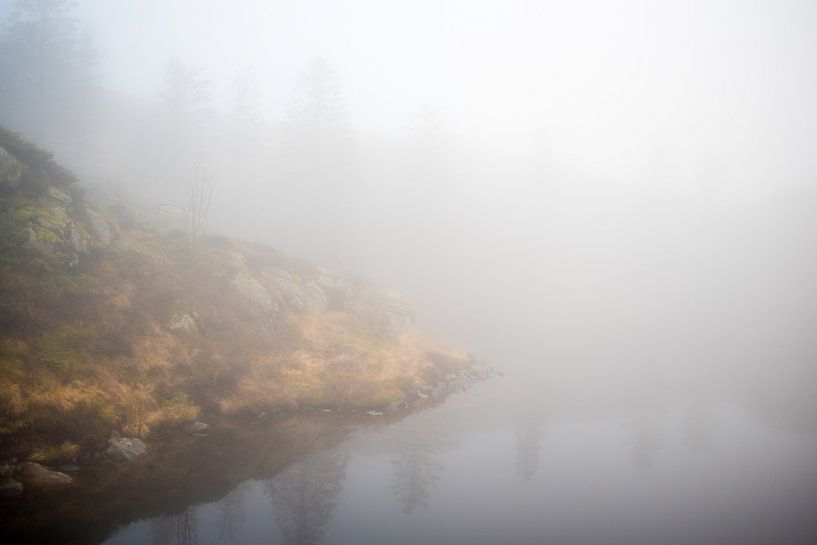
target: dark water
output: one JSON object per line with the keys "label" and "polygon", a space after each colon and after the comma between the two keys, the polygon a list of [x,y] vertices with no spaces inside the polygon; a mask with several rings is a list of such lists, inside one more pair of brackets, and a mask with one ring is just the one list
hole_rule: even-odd
{"label": "dark water", "polygon": [[303,455],[270,478],[246,480],[218,500],[197,502],[171,514],[132,522],[108,537],[107,544],[229,544],[233,543],[298,544],[457,544],[461,543],[646,544],[738,543],[817,544],[817,435],[772,426],[740,406],[715,399],[680,400],[667,404],[581,414],[569,410],[543,409],[535,397],[520,395],[510,380],[487,382],[436,407],[387,425],[360,425],[341,443]]}

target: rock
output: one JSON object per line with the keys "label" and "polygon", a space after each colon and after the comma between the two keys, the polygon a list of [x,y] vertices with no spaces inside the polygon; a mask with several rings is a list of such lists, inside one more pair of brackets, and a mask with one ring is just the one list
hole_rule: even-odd
{"label": "rock", "polygon": [[80,471],[80,467],[75,465],[67,465],[61,467],[60,470],[61,471],[65,473],[69,473],[76,472]]}
{"label": "rock", "polygon": [[327,304],[327,308],[331,310],[340,310],[352,298],[354,291],[345,280],[324,268],[318,268],[319,274],[315,282],[326,296]]}
{"label": "rock", "polygon": [[436,387],[432,391],[429,395],[433,399],[439,399],[445,394],[446,388],[445,384],[439,382]]}
{"label": "rock", "polygon": [[390,403],[386,407],[386,412],[395,412],[403,408],[406,404],[406,397],[403,395],[402,399],[396,400]]}
{"label": "rock", "polygon": [[184,424],[182,428],[186,432],[191,434],[195,436],[201,437],[206,436],[210,428],[209,424],[204,423],[199,421],[192,421]]}
{"label": "rock", "polygon": [[11,478],[16,470],[15,465],[10,463],[5,463],[7,464],[0,465],[0,481]]}
{"label": "rock", "polygon": [[118,433],[114,432],[108,442],[108,446],[105,452],[105,456],[109,459],[116,462],[130,462],[142,456],[146,453],[146,446],[142,441],[136,438],[132,438],[120,437]]}
{"label": "rock", "polygon": [[23,491],[23,487],[22,483],[15,481],[9,481],[4,483],[0,484],[0,497],[13,497],[21,495]]}
{"label": "rock", "polygon": [[176,313],[171,318],[169,326],[169,330],[182,331],[188,334],[196,333],[197,329],[196,320],[189,313]]}
{"label": "rock", "polygon": [[47,486],[66,485],[71,483],[72,479],[69,475],[53,470],[47,468],[37,463],[31,462],[26,462],[20,466],[20,478],[27,484],[33,486]]}
{"label": "rock", "polygon": [[51,197],[63,204],[70,205],[72,202],[72,198],[69,193],[59,188],[54,186],[50,186],[48,190]]}
{"label": "rock", "polygon": [[119,229],[115,222],[107,218],[95,210],[85,207],[90,221],[90,225],[95,241],[104,246],[106,246],[119,236]]}
{"label": "rock", "polygon": [[278,308],[277,304],[272,298],[266,288],[250,275],[241,271],[232,279],[232,284],[242,295],[265,308],[271,312],[277,312]]}
{"label": "rock", "polygon": [[13,156],[0,146],[0,188],[9,189],[14,189],[18,186],[23,174],[25,167]]}
{"label": "rock", "polygon": [[413,306],[409,300],[396,292],[387,291],[383,293],[383,300],[382,304],[384,313],[389,326],[393,331],[408,331],[416,326],[415,312]]}
{"label": "rock", "polygon": [[327,295],[315,281],[301,279],[293,273],[280,267],[270,267],[264,270],[264,275],[270,282],[272,286],[278,293],[283,303],[300,311],[319,312],[326,310],[328,303]]}
{"label": "rock", "polygon": [[367,413],[365,414],[372,416],[383,416],[384,413],[382,411],[370,410],[365,412]]}
{"label": "rock", "polygon": [[77,225],[72,222],[68,224],[66,231],[66,241],[71,251],[75,254],[86,255],[89,250],[89,237],[87,233]]}

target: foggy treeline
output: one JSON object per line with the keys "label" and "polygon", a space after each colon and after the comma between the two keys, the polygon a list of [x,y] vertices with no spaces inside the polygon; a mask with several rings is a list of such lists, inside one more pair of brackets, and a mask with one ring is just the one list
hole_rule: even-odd
{"label": "foggy treeline", "polygon": [[[695,3],[699,10],[650,11],[649,2],[599,3],[474,2],[383,4],[352,2],[345,8],[318,2],[280,11],[253,3],[141,3],[112,20],[102,1],[24,0],[1,4],[0,123],[51,151],[96,193],[147,205],[183,209],[187,188],[201,167],[213,181],[213,201],[203,230],[264,242],[291,254],[367,277],[413,298],[422,324],[472,349],[478,357],[535,378],[536,385],[583,384],[576,395],[594,396],[613,390],[646,398],[723,390],[772,414],[783,409],[807,418],[814,413],[816,285],[815,154],[817,113],[814,69],[815,38],[796,15],[801,3]],[[258,39],[239,39],[250,19],[279,21]],[[276,31],[290,37],[302,31],[301,49],[283,47]],[[496,39],[504,25],[521,25],[512,42]],[[395,20],[406,17],[411,34],[390,34]],[[115,27],[128,16],[145,25],[138,31]]]}

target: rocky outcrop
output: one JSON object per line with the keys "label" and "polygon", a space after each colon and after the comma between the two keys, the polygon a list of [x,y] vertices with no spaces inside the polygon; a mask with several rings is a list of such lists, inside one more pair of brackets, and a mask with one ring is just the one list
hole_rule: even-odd
{"label": "rocky outcrop", "polygon": [[93,240],[100,245],[105,246],[109,244],[119,236],[119,229],[116,221],[91,208],[86,208],[86,212],[89,219],[90,231],[93,235]]}
{"label": "rocky outcrop", "polygon": [[278,311],[278,305],[264,286],[252,276],[245,272],[240,272],[232,279],[232,284],[240,294],[257,304],[265,308],[268,312],[275,313]]}
{"label": "rocky outcrop", "polygon": [[197,325],[194,317],[187,313],[176,313],[171,318],[169,325],[169,329],[173,331],[180,331],[189,334],[194,334],[197,330]]}
{"label": "rocky outcrop", "polygon": [[23,487],[22,483],[15,481],[7,481],[7,482],[0,484],[0,497],[13,497],[21,495],[23,492]]}
{"label": "rocky outcrop", "polygon": [[313,280],[305,280],[293,272],[281,267],[270,267],[264,270],[264,276],[269,282],[283,304],[297,311],[320,312],[326,310],[328,303],[328,297],[321,287]]}
{"label": "rocky outcrop", "polygon": [[24,171],[24,166],[12,155],[4,148],[0,147],[0,188],[8,190],[12,190],[18,187]]}

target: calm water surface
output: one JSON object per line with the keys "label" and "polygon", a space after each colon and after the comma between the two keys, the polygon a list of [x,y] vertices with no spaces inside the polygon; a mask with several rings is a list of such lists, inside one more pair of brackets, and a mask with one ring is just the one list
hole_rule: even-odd
{"label": "calm water surface", "polygon": [[360,426],[342,444],[295,461],[270,480],[247,480],[218,501],[191,505],[184,511],[126,525],[106,540],[107,545],[196,543],[203,544],[258,543],[360,545],[369,544],[542,543],[565,544],[759,543],[780,544],[817,543],[817,438],[813,433],[774,428],[738,405],[712,400],[680,400],[673,405],[600,411],[596,414],[571,414],[570,410],[540,409],[541,404],[513,390],[512,382],[494,380],[449,399],[443,406],[415,414],[391,425]]}

